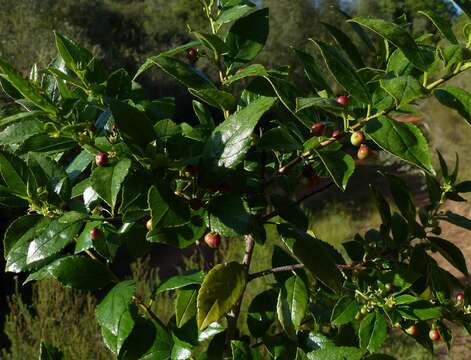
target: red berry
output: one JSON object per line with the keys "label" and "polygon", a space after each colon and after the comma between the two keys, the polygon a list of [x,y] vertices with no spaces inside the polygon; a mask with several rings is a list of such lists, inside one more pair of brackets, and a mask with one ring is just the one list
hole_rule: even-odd
{"label": "red berry", "polygon": [[213,248],[217,248],[220,246],[221,242],[221,237],[219,234],[212,232],[205,234],[204,240],[209,247]]}
{"label": "red berry", "polygon": [[458,293],[456,296],[456,300],[461,303],[464,302],[465,298],[465,297],[464,293]]}
{"label": "red berry", "polygon": [[436,329],[431,329],[429,333],[429,338],[434,342],[439,341],[441,337],[439,331]]}
{"label": "red berry", "polygon": [[186,50],[186,56],[188,60],[192,63],[196,62],[198,58],[198,50],[195,48],[190,48]]}
{"label": "red berry", "polygon": [[411,326],[405,330],[406,333],[414,337],[417,336],[418,332],[416,325],[413,325]]}
{"label": "red berry", "polygon": [[342,131],[339,129],[335,129],[337,130],[334,130],[332,134],[332,138],[337,139],[342,135]]}
{"label": "red berry", "polygon": [[323,135],[325,130],[325,125],[321,123],[316,123],[312,125],[310,130],[312,135],[318,137]]}
{"label": "red berry", "polygon": [[394,286],[390,283],[386,283],[385,286],[385,290],[389,293],[393,291],[394,290]]}
{"label": "red berry", "polygon": [[193,211],[198,211],[203,205],[202,200],[198,198],[192,198],[190,201],[190,206]]}
{"label": "red berry", "polygon": [[341,105],[343,106],[347,106],[349,104],[349,100],[348,96],[343,95],[338,97],[337,97],[336,101]]}
{"label": "red berry", "polygon": [[92,241],[96,240],[101,235],[101,231],[100,230],[96,228],[92,228],[90,231],[90,237]]}
{"label": "red berry", "polygon": [[358,132],[354,132],[351,136],[351,141],[352,145],[356,146],[360,146],[365,140],[365,136],[363,132],[361,131],[356,131]]}
{"label": "red berry", "polygon": [[363,144],[362,144],[359,149],[357,155],[357,156],[359,160],[363,160],[367,158],[369,155],[370,151],[369,147]]}
{"label": "red berry", "polygon": [[95,161],[96,165],[100,167],[105,165],[106,164],[108,159],[108,155],[106,153],[100,152],[98,153],[97,153],[95,157]]}
{"label": "red berry", "polygon": [[148,231],[151,231],[153,227],[152,220],[153,219],[149,219],[146,223],[146,227]]}

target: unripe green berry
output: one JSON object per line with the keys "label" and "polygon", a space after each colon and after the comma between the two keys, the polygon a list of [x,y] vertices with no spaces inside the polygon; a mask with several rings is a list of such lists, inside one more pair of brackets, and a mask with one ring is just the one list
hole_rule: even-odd
{"label": "unripe green berry", "polygon": [[362,131],[359,131],[352,133],[350,140],[352,145],[356,146],[360,146],[365,140],[365,136],[363,132]]}

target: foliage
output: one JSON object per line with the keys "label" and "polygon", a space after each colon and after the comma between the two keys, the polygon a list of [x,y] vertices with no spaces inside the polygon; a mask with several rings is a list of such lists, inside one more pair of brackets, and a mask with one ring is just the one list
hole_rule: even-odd
{"label": "foliage", "polygon": [[[452,167],[439,154],[440,172],[435,171],[427,140],[418,126],[397,120],[397,116],[416,116],[418,101],[434,95],[443,105],[454,109],[470,124],[470,93],[445,83],[471,66],[470,43],[460,44],[439,14],[426,13],[445,40],[437,45],[426,35],[415,39],[401,24],[368,17],[355,17],[346,22],[369,44],[373,33],[384,39],[384,48],[369,59],[363,59],[348,33],[327,25],[336,45],[314,38],[309,44],[323,60],[319,63],[305,51],[296,51],[312,90],[305,94],[289,80],[289,68],[270,68],[254,63],[269,37],[269,11],[247,0],[200,1],[211,29],[191,29],[192,41],[148,58],[133,77],[122,69],[110,73],[92,53],[61,33],[54,33],[58,55],[47,69],[33,68],[29,79],[25,79],[6,61],[0,60],[1,85],[6,94],[20,106],[14,114],[1,119],[0,201],[4,206],[26,208],[25,215],[13,221],[4,236],[4,252],[9,272],[29,272],[27,282],[54,278],[66,287],[103,292],[95,313],[105,345],[118,359],[204,359],[235,358],[364,359],[378,357],[391,326],[403,330],[416,325],[415,340],[431,352],[434,344],[428,333],[433,328],[450,347],[453,323],[471,331],[470,290],[437,263],[429,253],[438,252],[463,275],[469,274],[461,249],[439,235],[441,220],[471,230],[469,218],[441,209],[446,201],[464,201],[461,195],[470,191],[470,181],[458,181],[459,162]],[[371,188],[382,220],[379,228],[366,231],[344,244],[347,257],[308,230],[308,221],[300,203],[333,186],[348,192],[351,177],[360,163],[373,151],[384,152],[418,168],[427,182],[428,204],[417,209],[410,188],[395,174],[380,174],[387,179],[394,204],[389,204],[379,190]],[[197,268],[159,284],[148,298],[138,293],[136,282],[118,274],[115,267],[126,262],[121,253],[143,256],[154,242],[201,251],[203,238],[211,248],[219,245],[204,234],[232,241],[244,237],[247,248],[242,259],[216,264],[209,269]],[[197,122],[179,121],[175,116],[176,104],[174,98],[146,99],[136,84],[141,75],[155,67],[183,85],[194,98],[193,105]],[[265,246],[267,224],[275,225],[284,247],[274,252],[271,268],[253,273],[254,246]],[[253,280],[274,274],[276,282],[248,306],[248,333],[243,334],[239,323],[242,301]],[[167,320],[150,305],[161,292],[176,291],[175,316]],[[217,81],[198,68],[198,59],[203,57],[214,65]],[[61,355],[48,343],[41,344],[41,357],[60,359]],[[327,72],[348,95],[336,96],[323,74]],[[365,135],[359,150],[349,143],[350,133],[362,131]],[[299,182],[307,182],[312,189],[300,198],[295,197]],[[465,293],[463,302],[454,300],[455,288]]]}

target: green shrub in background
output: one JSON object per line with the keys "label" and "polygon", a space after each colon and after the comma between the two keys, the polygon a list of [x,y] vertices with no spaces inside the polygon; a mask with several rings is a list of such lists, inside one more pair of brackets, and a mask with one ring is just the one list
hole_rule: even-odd
{"label": "green shrub in background", "polygon": [[[9,299],[9,313],[6,320],[4,330],[11,344],[9,348],[2,350],[1,355],[2,360],[20,360],[37,358],[39,346],[43,340],[53,344],[61,350],[69,360],[82,360],[86,359],[101,360],[113,359],[113,356],[105,346],[99,334],[99,327],[95,320],[95,311],[97,300],[95,296],[77,290],[64,288],[55,279],[42,282],[34,283],[32,287],[32,297],[29,302],[24,299],[19,288]],[[160,281],[157,274],[158,269],[150,264],[150,258],[135,261],[131,267],[132,277],[137,283],[137,295],[148,298],[151,294],[153,286]],[[151,308],[163,316],[164,320],[170,318],[173,312],[170,294],[166,293],[161,295]]]}

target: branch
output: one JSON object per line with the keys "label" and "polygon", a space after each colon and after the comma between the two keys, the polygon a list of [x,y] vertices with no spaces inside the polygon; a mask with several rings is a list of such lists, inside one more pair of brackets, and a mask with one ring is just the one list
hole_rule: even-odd
{"label": "branch", "polygon": [[304,268],[304,264],[295,264],[293,265],[289,265],[277,267],[269,269],[255,273],[249,275],[249,281],[253,280],[257,278],[272,274],[283,272],[287,272],[297,270],[295,269],[300,269]]}
{"label": "branch", "polygon": [[[466,70],[471,67],[471,63],[467,63],[461,67],[451,75],[441,78],[425,87],[429,91],[434,89],[439,86],[445,83]],[[380,116],[386,115],[395,110],[397,110],[397,106],[395,105],[391,107],[378,112],[370,116],[367,115],[365,118],[359,120],[358,123],[351,127],[352,130],[357,130],[361,128],[367,122],[372,119],[376,118]],[[279,169],[279,173],[283,174],[289,169],[314,153],[310,150],[305,152],[301,155],[292,160],[285,165]],[[347,132],[344,132],[340,137],[328,139],[321,143],[317,145],[314,149],[319,149],[327,146],[345,136]]]}
{"label": "branch", "polygon": [[[319,188],[308,193],[304,195],[295,201],[295,204],[299,204],[303,202],[309,198],[322,192],[326,190],[331,187],[334,183],[333,182],[329,182],[329,183],[320,188]],[[278,211],[274,210],[274,211],[268,214],[264,215],[261,219],[264,223],[265,222],[278,215]]]}
{"label": "branch", "polygon": [[160,323],[160,320],[156,315],[150,308],[149,306],[148,306],[135,296],[134,295],[132,299],[134,303],[135,304],[143,310],[152,320]]}

